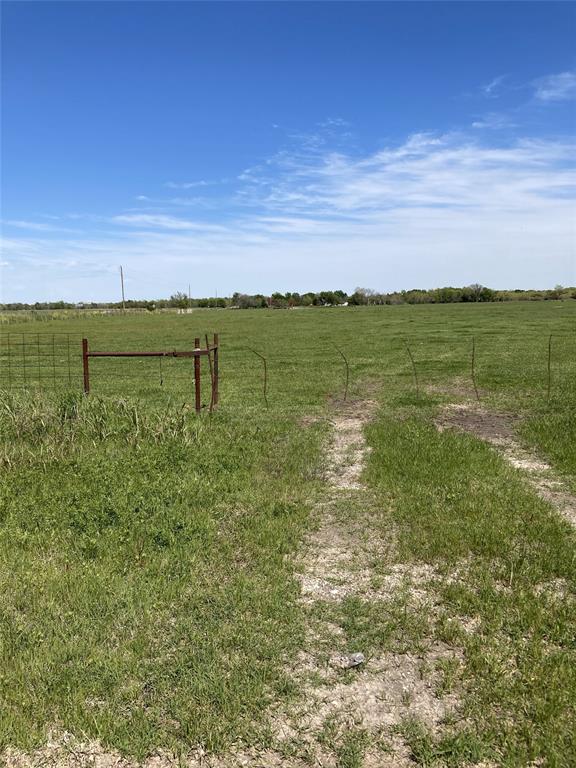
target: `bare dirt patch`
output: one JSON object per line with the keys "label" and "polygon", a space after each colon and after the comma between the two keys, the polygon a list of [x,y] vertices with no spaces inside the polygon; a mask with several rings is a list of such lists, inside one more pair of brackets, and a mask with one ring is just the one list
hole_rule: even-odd
{"label": "bare dirt patch", "polygon": [[302,600],[309,603],[319,600],[341,600],[348,596],[366,591],[371,575],[365,568],[366,543],[361,524],[353,520],[343,526],[341,510],[336,509],[347,493],[362,490],[361,476],[368,448],[362,431],[375,409],[373,401],[355,401],[340,404],[339,409],[329,420],[333,429],[327,457],[325,477],[328,487],[327,492],[316,502],[317,528],[309,537],[298,561]]}
{"label": "bare dirt patch", "polygon": [[366,400],[343,403],[330,420],[333,430],[333,438],[329,449],[328,462],[327,481],[333,488],[344,489],[357,489],[362,487],[360,480],[365,461],[365,457],[369,450],[363,434],[364,427],[374,413],[376,405],[373,401]]}
{"label": "bare dirt patch", "polygon": [[457,701],[455,696],[438,697],[435,692],[436,677],[426,669],[430,663],[441,659],[458,657],[453,650],[439,646],[426,653],[425,657],[407,653],[403,654],[388,653],[369,661],[364,673],[354,674],[353,679],[320,686],[309,690],[314,706],[299,712],[299,732],[311,731],[313,736],[326,721],[335,717],[350,723],[373,729],[396,725],[405,717],[417,718],[430,728],[435,728],[445,715],[452,710]]}
{"label": "bare dirt patch", "polygon": [[555,476],[552,467],[545,461],[521,445],[516,436],[516,428],[520,419],[513,414],[492,412],[477,405],[463,403],[446,405],[436,420],[436,425],[440,431],[451,428],[466,432],[494,446],[509,464],[525,473],[525,477],[540,497],[551,505],[572,525],[576,527],[576,496],[569,492],[559,478]]}
{"label": "bare dirt patch", "polygon": [[[375,535],[370,519],[377,503],[361,480],[368,451],[363,430],[374,412],[375,404],[369,401],[341,404],[331,417],[333,437],[328,450],[325,494],[316,502],[317,528],[310,536],[298,560],[302,602],[310,611],[308,642],[290,672],[303,693],[293,710],[275,710],[272,716],[277,743],[294,742],[304,746],[312,765],[325,766],[334,764],[322,741],[322,733],[328,723],[333,728],[356,728],[386,736],[387,752],[371,746],[364,756],[363,766],[409,765],[409,750],[391,730],[406,718],[417,719],[433,730],[457,707],[457,695],[438,696],[434,664],[440,659],[459,659],[459,651],[439,645],[420,655],[389,652],[369,659],[350,671],[340,660],[363,648],[347,648],[343,631],[336,625],[321,627],[312,618],[314,605],[334,604],[353,596],[363,601],[387,603],[403,595],[409,610],[417,610],[432,598],[429,586],[437,576],[435,569],[425,564],[393,563],[394,537],[392,529],[387,540]],[[376,573],[372,566],[375,559],[391,563]],[[346,515],[347,504],[354,512]]]}
{"label": "bare dirt patch", "polygon": [[9,749],[4,753],[2,765],[8,768],[238,768],[242,766],[257,766],[261,768],[303,768],[307,764],[298,759],[291,759],[272,750],[234,749],[224,756],[209,755],[200,750],[184,758],[167,752],[160,752],[142,761],[137,761],[124,758],[117,751],[108,751],[99,741],[82,741],[67,733],[50,736],[45,746],[30,753]]}
{"label": "bare dirt patch", "polygon": [[[476,397],[476,393],[472,381],[462,380],[456,380],[451,384],[426,384],[425,391],[433,395],[440,395],[452,398],[460,398],[466,400]],[[478,394],[480,397],[485,394],[484,390],[478,388]]]}
{"label": "bare dirt patch", "polygon": [[435,423],[439,429],[454,428],[470,433],[483,440],[498,445],[515,438],[515,426],[519,420],[515,415],[503,412],[492,412],[473,404],[463,403],[445,405]]}

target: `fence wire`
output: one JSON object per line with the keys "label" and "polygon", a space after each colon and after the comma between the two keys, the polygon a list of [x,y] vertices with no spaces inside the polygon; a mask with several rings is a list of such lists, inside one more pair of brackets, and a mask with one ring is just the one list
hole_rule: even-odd
{"label": "fence wire", "polygon": [[40,389],[73,388],[77,386],[82,369],[79,341],[71,334],[55,333],[51,334],[41,333],[30,334],[22,333],[3,333],[0,337],[0,388],[8,390],[33,388]]}
{"label": "fence wire", "polygon": [[[327,335],[285,339],[285,344],[270,338],[227,337],[221,340],[220,367],[222,404],[259,407],[266,400],[272,406],[298,410],[344,391],[346,375],[350,380],[350,396],[354,397],[360,382],[376,382],[379,388],[413,390],[416,372],[419,389],[426,393],[451,381],[472,396],[493,390],[523,391],[531,390],[541,394],[576,391],[576,335],[547,333],[523,335],[486,332],[454,335],[437,332],[410,336],[386,336],[372,330],[356,339],[353,334],[331,337]],[[83,389],[82,333],[2,333],[0,337],[0,391]],[[92,394],[147,397],[175,397],[191,402],[194,391],[193,359],[163,358],[92,358],[89,363]],[[141,350],[151,346],[135,336],[90,342],[90,348],[98,351],[114,349]],[[208,407],[210,373],[207,360],[202,362],[204,406]],[[191,348],[190,340],[180,339],[175,343],[152,345],[152,349]],[[254,350],[266,358],[265,398],[263,394],[263,367]],[[344,367],[339,349],[349,362],[349,371]]]}

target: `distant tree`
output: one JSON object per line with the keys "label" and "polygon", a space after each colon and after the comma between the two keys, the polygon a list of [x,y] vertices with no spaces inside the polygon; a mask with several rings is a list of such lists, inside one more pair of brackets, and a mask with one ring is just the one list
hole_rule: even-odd
{"label": "distant tree", "polygon": [[356,289],[353,294],[349,298],[348,302],[350,305],[357,306],[364,305],[368,304],[368,299],[366,295],[362,289]]}
{"label": "distant tree", "polygon": [[288,301],[286,297],[282,293],[274,292],[271,297],[270,305],[275,308],[284,308],[288,306]]}
{"label": "distant tree", "polygon": [[547,292],[549,298],[553,300],[557,300],[563,298],[564,292],[565,290],[563,286],[558,284],[554,288],[553,290]]}
{"label": "distant tree", "polygon": [[493,300],[494,294],[492,290],[481,285],[482,284],[475,283],[463,289],[463,295],[467,296],[465,300],[478,302],[483,301],[489,301]]}
{"label": "distant tree", "polygon": [[296,292],[286,293],[285,296],[289,307],[300,306],[301,304],[301,298],[300,294]]}
{"label": "distant tree", "polygon": [[189,307],[189,299],[186,293],[182,292],[177,292],[171,296],[168,302],[169,306],[179,308],[185,308]]}
{"label": "distant tree", "polygon": [[317,292],[314,302],[317,306],[330,306],[340,303],[340,298],[332,291],[322,291],[318,293]]}
{"label": "distant tree", "polygon": [[380,294],[376,291],[372,289],[367,288],[357,287],[352,295],[357,297],[355,302],[350,302],[348,303],[365,304],[373,304],[380,303]]}
{"label": "distant tree", "polygon": [[486,287],[482,287],[478,300],[483,302],[487,302],[494,301],[496,297],[496,292],[491,289]]}
{"label": "distant tree", "polygon": [[313,303],[315,296],[315,294],[311,292],[307,292],[300,297],[300,305],[303,306],[311,306]]}

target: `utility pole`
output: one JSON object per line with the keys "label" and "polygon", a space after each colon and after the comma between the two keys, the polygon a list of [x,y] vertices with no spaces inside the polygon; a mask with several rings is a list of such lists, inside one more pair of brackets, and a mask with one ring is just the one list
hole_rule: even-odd
{"label": "utility pole", "polygon": [[188,294],[189,308],[193,307],[192,306],[191,301],[191,291],[190,284],[188,284]]}
{"label": "utility pole", "polygon": [[125,313],[125,298],[124,283],[123,268],[124,267],[120,266],[121,289],[122,295],[122,302],[123,310]]}

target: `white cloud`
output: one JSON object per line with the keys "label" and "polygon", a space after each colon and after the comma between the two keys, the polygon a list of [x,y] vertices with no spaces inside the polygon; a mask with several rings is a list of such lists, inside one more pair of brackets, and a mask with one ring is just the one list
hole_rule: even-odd
{"label": "white cloud", "polygon": [[485,97],[490,98],[498,98],[500,89],[507,75],[501,75],[494,78],[488,83],[479,87]]}
{"label": "white cloud", "polygon": [[203,180],[197,180],[199,181],[187,182],[175,182],[171,181],[165,182],[164,186],[169,188],[176,189],[189,189],[197,187],[202,187],[209,186],[210,182]]}
{"label": "white cloud", "polygon": [[576,72],[568,71],[539,78],[532,83],[535,89],[535,98],[540,101],[545,102],[564,101],[576,98]]}
{"label": "white cloud", "polygon": [[350,123],[346,120],[340,117],[329,117],[324,120],[319,122],[318,126],[322,128],[346,128],[350,127]]}
{"label": "white cloud", "polygon": [[134,199],[140,203],[148,203],[148,205],[142,205],[125,209],[126,212],[155,210],[158,211],[173,206],[177,206],[194,207],[204,209],[222,208],[222,201],[220,197],[188,196],[164,197],[152,197],[141,195]]}
{"label": "white cloud", "polygon": [[210,208],[221,207],[220,201],[216,200],[211,200],[201,197],[182,197],[180,196],[160,201],[171,205],[182,206],[197,207],[206,209]]}
{"label": "white cloud", "polygon": [[[72,298],[104,298],[116,295],[116,265],[121,262],[130,276],[133,296],[166,296],[193,278],[197,295],[241,291],[299,290],[332,287],[351,289],[359,283],[382,289],[480,282],[497,287],[528,287],[575,283],[574,190],[576,183],[573,142],[525,138],[493,146],[472,133],[414,134],[402,143],[368,154],[337,151],[309,151],[306,143],[280,153],[246,172],[238,201],[214,224],[159,213],[124,213],[99,222],[100,232],[86,216],[87,235],[73,239],[32,237],[13,241],[5,254],[23,278],[22,285],[37,285],[39,269],[46,273],[46,291]],[[58,264],[52,272],[43,266],[51,263]]]}
{"label": "white cloud", "polygon": [[476,129],[500,130],[507,128],[512,128],[516,127],[515,125],[507,114],[503,113],[492,112],[484,115],[478,120],[472,123],[472,127]]}
{"label": "white cloud", "polygon": [[134,226],[144,228],[179,230],[192,230],[217,231],[221,230],[221,226],[189,221],[172,216],[160,214],[124,214],[115,216],[110,219],[111,223],[117,224]]}
{"label": "white cloud", "polygon": [[7,225],[21,229],[24,229],[38,231],[56,231],[61,228],[50,224],[23,220],[4,220],[2,225]]}
{"label": "white cloud", "polygon": [[387,221],[391,212],[409,208],[447,208],[454,212],[467,209],[471,212],[501,210],[504,205],[507,210],[535,212],[545,199],[548,203],[555,193],[564,196],[567,185],[574,184],[574,172],[570,168],[574,146],[566,143],[525,140],[501,147],[484,146],[465,134],[452,134],[441,136],[419,134],[411,137],[401,146],[385,149],[363,158],[327,153],[319,160],[294,156],[291,160],[284,155],[278,159],[280,173],[258,178],[258,184],[251,187],[252,202],[261,204],[271,211],[310,216],[333,216],[359,219],[368,224]]}

